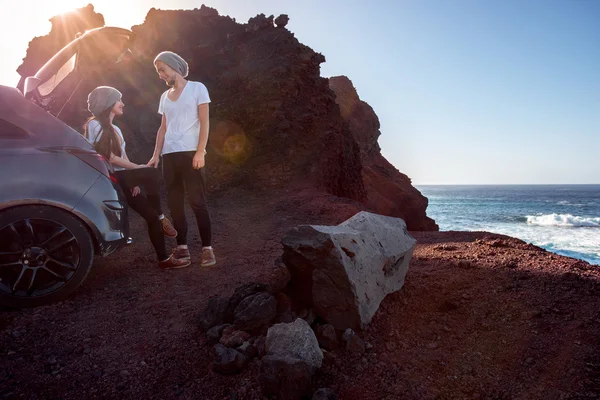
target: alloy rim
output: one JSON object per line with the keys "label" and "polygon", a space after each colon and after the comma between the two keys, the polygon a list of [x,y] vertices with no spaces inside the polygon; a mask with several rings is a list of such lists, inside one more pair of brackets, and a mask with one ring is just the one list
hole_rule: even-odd
{"label": "alloy rim", "polygon": [[70,280],[77,269],[81,256],[81,252],[75,235],[67,228],[58,222],[39,218],[27,218],[10,223],[0,229],[0,292],[17,297],[37,297],[46,295],[58,290]]}

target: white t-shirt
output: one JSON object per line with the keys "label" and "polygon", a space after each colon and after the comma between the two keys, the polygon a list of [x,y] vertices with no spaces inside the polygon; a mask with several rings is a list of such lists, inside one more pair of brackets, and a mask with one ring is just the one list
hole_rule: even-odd
{"label": "white t-shirt", "polygon": [[207,88],[201,82],[188,81],[182,91],[177,101],[173,101],[168,98],[168,91],[163,93],[160,100],[158,112],[166,117],[167,126],[166,131],[162,154],[189,151],[196,151],[198,147],[200,131],[200,122],[198,114],[198,106],[201,104],[210,103],[210,100]]}
{"label": "white t-shirt", "polygon": [[[101,138],[103,133],[100,122],[94,119],[88,122],[87,129],[88,140],[93,146]],[[126,142],[121,131],[117,126],[113,124],[112,126],[119,137],[121,144],[121,154],[116,156],[122,157],[125,153]],[[126,169],[118,166],[112,165],[115,171]]]}

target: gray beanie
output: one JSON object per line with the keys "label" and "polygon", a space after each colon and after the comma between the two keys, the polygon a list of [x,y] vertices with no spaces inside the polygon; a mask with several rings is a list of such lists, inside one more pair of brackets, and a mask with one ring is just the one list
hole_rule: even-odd
{"label": "gray beanie", "polygon": [[157,55],[154,61],[154,65],[158,61],[160,61],[167,65],[175,71],[182,75],[185,79],[187,77],[189,70],[188,64],[182,57],[175,53],[168,51],[164,51]]}
{"label": "gray beanie", "polygon": [[115,103],[121,99],[122,95],[118,90],[112,87],[106,86],[101,86],[94,89],[88,96],[88,109],[93,115],[97,117],[104,111],[112,107]]}

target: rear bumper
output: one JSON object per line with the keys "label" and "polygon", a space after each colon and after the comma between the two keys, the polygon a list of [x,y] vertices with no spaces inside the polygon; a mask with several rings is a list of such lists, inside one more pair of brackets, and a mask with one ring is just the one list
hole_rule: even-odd
{"label": "rear bumper", "polygon": [[128,207],[124,196],[120,188],[103,175],[100,176],[77,205],[73,211],[81,216],[87,222],[94,234],[97,253],[103,256],[109,255],[121,247],[127,244],[129,236]]}
{"label": "rear bumper", "polygon": [[99,254],[103,256],[107,256],[111,254],[120,248],[128,244],[128,239],[130,238],[124,237],[126,238],[122,238],[108,242],[104,242],[104,243],[99,245]]}

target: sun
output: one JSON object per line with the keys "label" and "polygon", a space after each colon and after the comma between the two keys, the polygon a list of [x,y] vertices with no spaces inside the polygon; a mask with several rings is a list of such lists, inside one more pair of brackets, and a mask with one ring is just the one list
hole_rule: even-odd
{"label": "sun", "polygon": [[156,0],[41,0],[40,3],[46,10],[46,15],[53,16],[59,16],[67,14],[76,10],[84,8],[90,5],[93,6],[95,12],[103,15],[106,26],[115,26],[125,28],[129,28],[133,25],[138,24],[143,22],[145,15],[152,6],[156,5]]}
{"label": "sun", "polygon": [[56,16],[68,13],[80,8],[86,7],[89,4],[93,4],[97,1],[87,0],[56,0],[54,1],[45,1],[41,2],[40,7],[42,7],[47,15]]}
{"label": "sun", "polygon": [[94,11],[104,17],[105,25],[126,28],[142,23],[146,14],[151,7],[158,6],[162,3],[178,0],[18,0],[12,4],[9,12],[0,12],[0,41],[3,57],[0,66],[0,85],[15,86],[21,77],[16,71],[25,56],[29,43],[33,38],[47,35],[51,29],[51,18],[63,15],[86,7],[91,3],[94,7]]}

